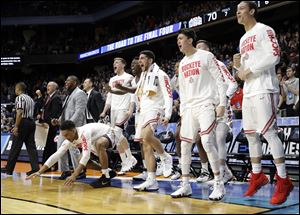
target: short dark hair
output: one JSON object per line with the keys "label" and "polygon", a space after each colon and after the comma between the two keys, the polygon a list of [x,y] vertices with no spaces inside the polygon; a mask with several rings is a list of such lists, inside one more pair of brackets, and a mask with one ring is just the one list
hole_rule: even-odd
{"label": "short dark hair", "polygon": [[25,83],[24,82],[20,82],[16,84],[16,87],[18,87],[20,91],[25,92],[25,91],[27,87]]}
{"label": "short dark hair", "polygon": [[60,130],[63,130],[61,131],[66,130],[70,130],[75,128],[76,127],[74,122],[70,120],[67,120],[63,122],[60,126]]}
{"label": "short dark hair", "polygon": [[71,76],[68,76],[67,80],[69,77],[71,80],[76,82],[76,85],[79,85],[80,83],[78,77],[73,75],[69,75]]}
{"label": "short dark hair", "polygon": [[155,55],[152,51],[148,50],[144,50],[140,52],[140,55],[143,54],[147,56],[148,58],[152,58],[154,63],[155,61]]}
{"label": "short dark hair", "polygon": [[188,39],[192,38],[193,40],[193,46],[197,45],[196,44],[196,39],[197,37],[195,31],[191,29],[183,28],[185,29],[181,29],[178,33],[179,34],[184,34]]}
{"label": "short dark hair", "polygon": [[210,50],[210,43],[206,40],[198,40],[196,44],[203,43],[207,45]]}
{"label": "short dark hair", "polygon": [[254,14],[254,18],[257,18],[258,14],[257,16],[258,12],[258,9],[257,4],[253,1],[243,1],[241,2],[245,2],[248,6],[250,10],[254,9],[255,10]]}
{"label": "short dark hair", "polygon": [[118,57],[114,58],[114,61],[117,60],[120,60],[126,67],[126,63],[127,64],[125,59],[120,57]]}
{"label": "short dark hair", "polygon": [[140,57],[136,56],[132,59],[135,60],[139,60],[139,58]]}

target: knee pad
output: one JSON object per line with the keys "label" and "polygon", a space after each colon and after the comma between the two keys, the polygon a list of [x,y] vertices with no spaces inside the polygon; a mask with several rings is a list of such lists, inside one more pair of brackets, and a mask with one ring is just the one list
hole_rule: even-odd
{"label": "knee pad", "polygon": [[274,129],[269,129],[263,136],[267,141],[270,147],[271,151],[271,153],[274,159],[276,159],[281,158],[285,156],[284,153],[284,148],[282,143],[280,139],[277,134],[277,131]]}
{"label": "knee pad", "polygon": [[182,141],[181,144],[181,160],[182,164],[190,164],[191,162],[191,154],[192,144],[187,142]]}
{"label": "knee pad", "polygon": [[262,157],[262,146],[261,142],[257,133],[253,133],[251,134],[246,134],[246,135],[248,142],[249,151],[250,157],[256,157],[254,158],[261,157]]}
{"label": "knee pad", "polygon": [[210,134],[209,135],[205,135],[201,136],[202,145],[206,153],[209,153],[212,152],[215,148],[216,150],[215,145],[216,140],[214,135]]}

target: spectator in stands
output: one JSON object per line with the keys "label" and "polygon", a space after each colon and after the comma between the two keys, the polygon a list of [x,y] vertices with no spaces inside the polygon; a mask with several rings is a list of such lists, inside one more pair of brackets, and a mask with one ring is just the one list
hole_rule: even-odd
{"label": "spectator in stands", "polygon": [[279,91],[280,89],[279,96],[279,101],[277,107],[277,111],[281,117],[286,115],[285,110],[286,112],[286,95],[285,95],[283,87],[285,83],[286,77],[287,76],[283,75],[282,69],[279,65],[276,72],[279,83]]}
{"label": "spectator in stands", "polygon": [[296,108],[296,103],[298,102],[299,98],[299,78],[296,78],[295,75],[296,71],[295,68],[289,67],[287,69],[287,76],[288,80],[282,83],[284,91],[284,93],[286,97],[286,115],[289,116],[296,116],[295,110]]}
{"label": "spectator in stands", "polygon": [[34,117],[35,119],[38,117],[36,116],[41,114],[44,102],[44,98],[42,94],[41,90],[36,90],[36,92],[35,92],[37,96],[34,101],[35,102],[34,109]]}

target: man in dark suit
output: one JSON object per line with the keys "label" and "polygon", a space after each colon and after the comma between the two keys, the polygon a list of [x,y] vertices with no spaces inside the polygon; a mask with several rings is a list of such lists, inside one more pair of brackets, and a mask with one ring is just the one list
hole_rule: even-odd
{"label": "man in dark suit", "polygon": [[98,122],[98,121],[100,118],[100,114],[102,113],[105,103],[103,99],[101,94],[97,91],[95,90],[93,84],[94,86],[93,80],[90,78],[86,78],[83,84],[83,88],[86,93],[87,93],[88,99],[86,111],[86,115],[87,123]]}
{"label": "man in dark suit", "polygon": [[49,82],[47,86],[47,96],[45,101],[42,115],[40,119],[41,124],[42,123],[47,123],[49,127],[49,128],[46,145],[44,149],[42,163],[44,164],[49,157],[56,152],[57,148],[57,145],[55,141],[54,143],[54,139],[56,135],[59,128],[58,125],[53,126],[51,122],[52,118],[59,118],[61,112],[62,106],[62,102],[60,97],[57,91],[58,87],[57,83],[55,82]]}

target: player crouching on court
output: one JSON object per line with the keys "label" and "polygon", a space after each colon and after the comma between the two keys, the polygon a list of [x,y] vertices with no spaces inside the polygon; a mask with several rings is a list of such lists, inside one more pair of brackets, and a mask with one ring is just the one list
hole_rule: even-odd
{"label": "player crouching on court", "polygon": [[39,176],[56,163],[60,157],[64,155],[70,147],[82,147],[82,156],[78,166],[70,177],[67,178],[64,184],[67,185],[72,185],[76,179],[76,178],[85,167],[90,157],[91,151],[96,151],[99,157],[102,170],[102,176],[91,184],[94,188],[106,187],[110,186],[111,178],[115,177],[116,173],[112,170],[108,168],[108,158],[107,154],[106,149],[115,147],[115,145],[127,140],[122,134],[122,133],[112,128],[108,125],[101,123],[91,123],[80,127],[76,127],[73,121],[67,120],[62,123],[60,127],[61,133],[65,140],[61,146],[45,163],[39,171],[32,174],[26,178],[26,180],[34,178],[37,176]]}

